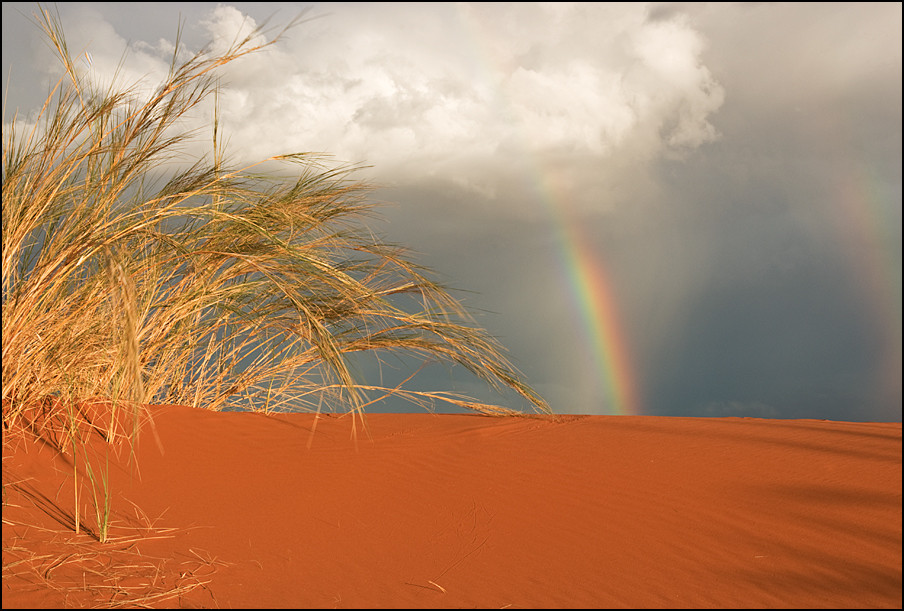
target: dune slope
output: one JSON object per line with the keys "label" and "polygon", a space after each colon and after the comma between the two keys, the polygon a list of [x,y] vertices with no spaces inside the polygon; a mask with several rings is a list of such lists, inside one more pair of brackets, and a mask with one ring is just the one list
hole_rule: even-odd
{"label": "dune slope", "polygon": [[[128,450],[109,454],[113,508],[110,542],[99,545],[87,534],[71,535],[73,496],[71,463],[45,446],[21,441],[4,449],[3,607],[115,604],[137,599],[156,606],[185,607],[900,607],[902,587],[901,424],[735,419],[581,416],[498,418],[466,415],[374,414],[366,418],[366,431],[350,417],[207,412],[182,406],[152,407],[154,426],[142,429],[135,467],[129,467]],[[95,524],[88,491],[82,492],[82,520]]]}

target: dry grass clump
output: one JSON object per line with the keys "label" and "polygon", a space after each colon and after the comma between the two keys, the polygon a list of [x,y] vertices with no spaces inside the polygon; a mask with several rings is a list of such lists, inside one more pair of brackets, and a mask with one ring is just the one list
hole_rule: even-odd
{"label": "dry grass clump", "polygon": [[[168,79],[146,100],[132,90],[99,90],[75,67],[58,20],[42,9],[40,23],[67,71],[47,100],[37,124],[26,132],[15,119],[3,127],[3,419],[7,428],[23,420],[27,411],[48,398],[58,405],[102,398],[115,410],[150,403],[177,403],[217,410],[227,408],[358,409],[369,401],[368,392],[399,392],[403,390],[360,385],[349,369],[347,355],[363,351],[398,351],[462,365],[494,386],[513,388],[536,410],[549,411],[543,400],[526,385],[494,339],[474,325],[460,304],[397,247],[380,242],[362,223],[374,206],[367,201],[368,186],[350,179],[350,169],[326,169],[310,154],[290,154],[271,159],[297,166],[293,180],[225,166],[214,123],[214,154],[167,176],[156,169],[179,158],[190,135],[179,129],[180,121],[215,90],[214,69],[274,42],[260,42],[258,30],[220,55],[199,53],[181,64],[174,58]],[[493,409],[457,396],[435,393],[420,398],[447,400],[466,407]]]}
{"label": "dry grass clump", "polygon": [[[391,394],[426,406],[438,400],[486,413],[514,413],[511,409],[440,391],[430,392],[382,386],[355,379],[349,364],[351,353],[400,353],[462,366],[498,389],[514,389],[534,411],[549,412],[547,404],[522,379],[494,339],[476,325],[461,304],[398,247],[381,242],[363,223],[373,212],[368,185],[351,179],[352,168],[329,169],[308,153],[282,155],[242,169],[227,165],[214,113],[212,154],[185,165],[186,144],[195,136],[179,126],[216,91],[215,69],[268,45],[259,29],[218,55],[203,51],[180,63],[175,52],[168,76],[152,95],[141,94],[137,87],[101,89],[77,69],[58,17],[42,8],[37,20],[66,69],[33,125],[14,117],[3,126],[2,211],[2,411],[5,445],[13,435],[38,436],[71,457],[75,487],[74,529],[108,541],[111,508],[105,465],[88,455],[90,437],[100,435],[108,442],[132,438],[147,404],[184,404],[206,409],[345,410],[360,414],[370,404]],[[293,170],[291,180],[254,170],[266,162],[280,162]],[[78,512],[87,497],[95,509],[90,529]]]}

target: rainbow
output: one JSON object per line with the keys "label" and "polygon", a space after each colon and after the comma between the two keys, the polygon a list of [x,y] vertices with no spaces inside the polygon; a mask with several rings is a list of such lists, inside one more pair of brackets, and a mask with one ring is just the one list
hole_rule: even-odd
{"label": "rainbow", "polygon": [[[601,409],[610,414],[633,415],[642,414],[642,405],[627,336],[623,330],[612,285],[602,260],[593,250],[579,228],[578,219],[566,209],[570,200],[567,189],[555,169],[543,163],[535,154],[527,164],[536,197],[545,205],[556,240],[559,264],[580,323],[585,353],[593,362],[593,370],[597,372],[603,396],[602,405],[593,405],[594,410]],[[503,105],[503,114],[514,115],[497,76],[505,72],[493,59],[489,43],[493,28],[488,28],[459,6],[457,13],[463,39],[471,42],[469,46],[474,52],[475,67]]]}
{"label": "rainbow", "polygon": [[568,194],[555,171],[537,162],[537,194],[549,213],[556,240],[559,263],[581,325],[585,351],[594,362],[594,370],[598,373],[603,395],[603,408],[610,414],[637,415],[642,413],[642,406],[629,343],[621,322],[612,283],[601,258],[591,247],[572,214],[567,209]]}

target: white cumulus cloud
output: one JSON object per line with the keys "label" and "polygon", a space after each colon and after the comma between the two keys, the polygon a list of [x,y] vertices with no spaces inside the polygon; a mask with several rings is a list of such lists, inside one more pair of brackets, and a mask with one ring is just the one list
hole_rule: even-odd
{"label": "white cumulus cloud", "polygon": [[[370,163],[392,178],[408,178],[415,161],[420,173],[460,165],[460,171],[492,174],[496,165],[507,162],[500,153],[608,158],[625,151],[641,161],[667,152],[696,147],[717,137],[709,119],[722,103],[723,93],[701,60],[704,41],[685,18],[654,19],[645,5],[495,5],[456,6],[417,5],[389,14],[382,5],[330,6],[330,14],[299,26],[285,41],[227,67],[223,79],[222,113],[235,150],[254,157],[296,150],[326,151],[345,161]],[[219,45],[247,33],[254,23],[232,7],[219,7],[205,25]]]}
{"label": "white cumulus cloud", "polygon": [[[277,44],[233,62],[220,70],[219,114],[234,162],[252,162],[280,153],[307,151],[329,153],[342,162],[371,164],[379,181],[400,182],[453,173],[459,181],[492,192],[494,176],[503,176],[525,158],[591,167],[587,159],[596,159],[611,169],[595,170],[596,181],[605,183],[614,168],[692,149],[718,137],[710,119],[722,104],[723,92],[701,59],[706,43],[685,15],[656,15],[646,4],[550,4],[414,4],[391,10],[378,4],[316,6],[304,22]],[[70,48],[90,51],[91,63],[84,66],[98,84],[142,82],[139,91],[151,93],[166,75],[176,35],[128,41],[97,12],[86,8],[66,20]],[[186,28],[210,42],[210,51],[218,53],[255,32],[258,22],[231,5],[218,5]],[[195,117],[199,127],[213,119],[208,107]],[[279,26],[253,38],[262,44]]]}

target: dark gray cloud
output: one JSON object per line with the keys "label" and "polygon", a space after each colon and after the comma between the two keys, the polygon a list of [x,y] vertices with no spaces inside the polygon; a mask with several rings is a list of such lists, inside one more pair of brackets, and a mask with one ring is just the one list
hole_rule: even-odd
{"label": "dark gray cloud", "polygon": [[[645,413],[665,415],[791,417],[900,421],[901,410],[901,4],[658,4],[500,5],[314,5],[308,15],[320,17],[299,27],[281,44],[232,65],[224,74],[223,120],[239,162],[299,149],[332,152],[338,160],[373,164],[363,175],[381,183],[387,223],[375,227],[392,241],[409,245],[452,286],[473,291],[462,295],[484,325],[504,342],[533,384],[562,412],[613,413],[611,381],[594,361],[593,343],[567,252],[579,233],[585,253],[605,270]],[[276,12],[276,27],[298,13],[296,3],[180,4],[164,7],[69,3],[59,7],[75,48],[89,47],[97,75],[107,79],[128,46],[123,78],[152,77],[165,69],[180,10],[186,20],[186,43],[196,49],[207,40],[224,41]],[[4,71],[13,64],[10,101],[30,110],[53,65],[39,38],[11,16],[18,3],[4,3]],[[424,372],[424,381],[482,393],[475,381],[436,367]]]}

